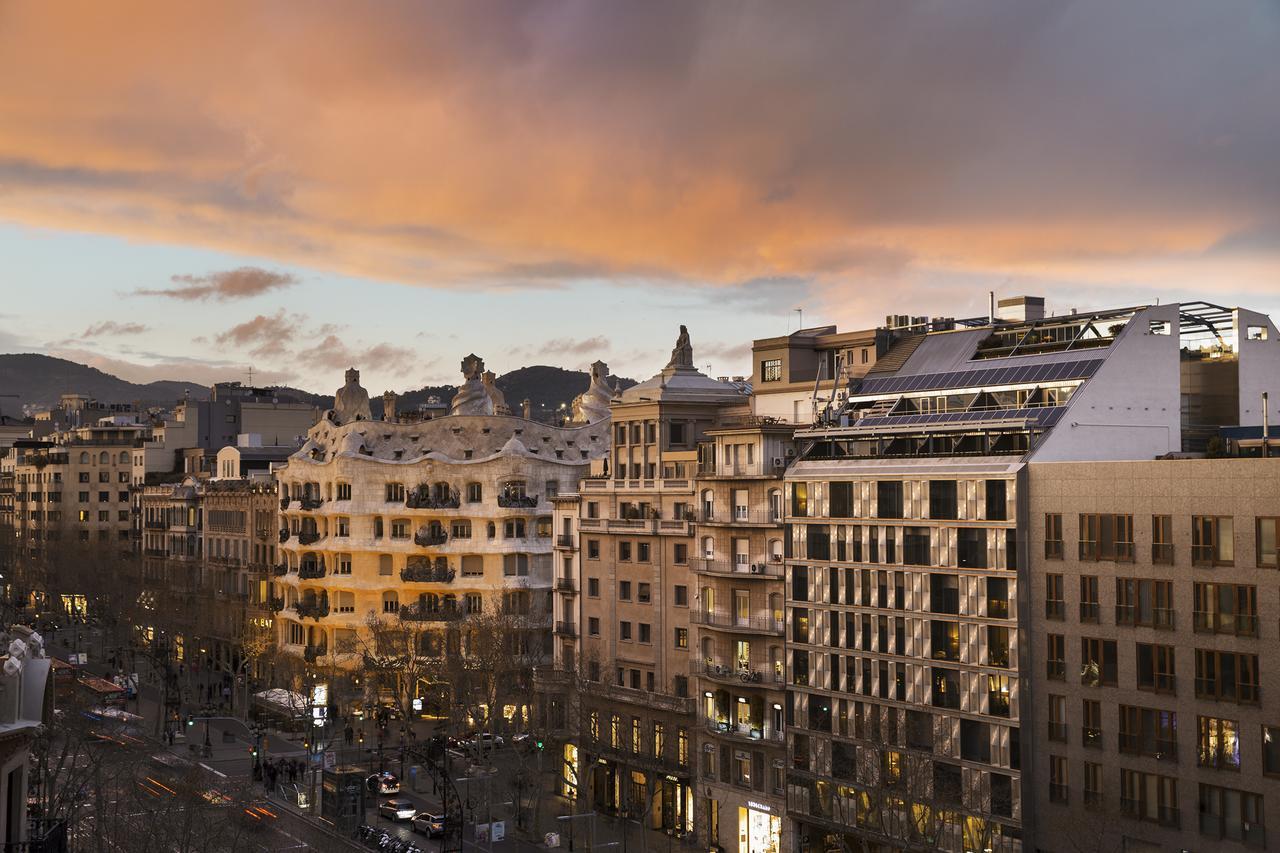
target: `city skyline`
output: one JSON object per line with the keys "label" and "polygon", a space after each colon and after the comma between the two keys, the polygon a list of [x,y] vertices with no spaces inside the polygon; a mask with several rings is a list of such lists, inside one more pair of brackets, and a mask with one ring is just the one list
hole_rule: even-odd
{"label": "city skyline", "polygon": [[811,6],[803,19],[761,6],[728,9],[652,4],[642,7],[388,6],[376,21],[340,4],[321,7],[305,21],[262,7],[201,9],[8,6],[0,13],[0,69],[25,85],[1,87],[0,236],[8,300],[0,321],[0,351],[59,354],[131,379],[246,380],[328,391],[348,362],[360,367],[371,390],[458,382],[457,361],[475,351],[498,373],[539,362],[579,369],[602,357],[615,373],[643,379],[662,359],[676,323],[690,326],[699,366],[718,376],[750,373],[749,341],[806,325],[870,328],[892,313],[985,315],[987,292],[1045,295],[1050,311],[1200,298],[1276,312],[1280,200],[1275,61],[1280,22],[1274,5],[1142,4],[1029,4],[1008,8]]}

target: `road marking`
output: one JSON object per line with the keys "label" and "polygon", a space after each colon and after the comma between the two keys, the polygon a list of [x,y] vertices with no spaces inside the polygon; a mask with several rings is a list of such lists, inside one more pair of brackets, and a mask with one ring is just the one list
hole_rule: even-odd
{"label": "road marking", "polygon": [[227,778],[226,774],[211,767],[204,763],[200,763],[199,766],[213,773],[222,778]]}

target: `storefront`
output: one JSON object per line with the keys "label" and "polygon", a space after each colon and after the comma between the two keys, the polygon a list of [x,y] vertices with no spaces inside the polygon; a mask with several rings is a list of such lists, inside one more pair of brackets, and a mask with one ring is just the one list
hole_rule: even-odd
{"label": "storefront", "polygon": [[781,849],[781,818],[767,805],[748,800],[747,805],[739,807],[738,823],[739,845],[739,853],[778,853]]}
{"label": "storefront", "polygon": [[672,775],[667,775],[660,779],[661,793],[658,801],[654,824],[654,828],[660,828],[677,835],[693,831],[693,790],[689,784]]}

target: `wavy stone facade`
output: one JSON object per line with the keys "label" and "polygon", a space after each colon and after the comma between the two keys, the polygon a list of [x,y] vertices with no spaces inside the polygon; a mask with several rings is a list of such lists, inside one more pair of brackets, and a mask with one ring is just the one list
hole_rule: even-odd
{"label": "wavy stone facade", "polygon": [[593,460],[604,456],[609,446],[608,423],[558,427],[511,416],[458,414],[433,420],[402,422],[355,420],[343,424],[328,416],[310,431],[307,442],[278,473],[281,500],[280,563],[275,567],[280,649],[309,661],[346,665],[355,659],[345,653],[370,615],[427,621],[506,606],[549,620],[552,542],[550,499],[560,491],[573,491]]}

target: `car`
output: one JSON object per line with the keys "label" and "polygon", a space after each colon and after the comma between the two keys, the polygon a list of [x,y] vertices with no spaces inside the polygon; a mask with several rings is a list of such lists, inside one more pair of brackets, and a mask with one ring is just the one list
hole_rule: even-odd
{"label": "car", "polygon": [[408,799],[396,797],[383,801],[378,807],[379,815],[393,821],[412,820],[418,812],[417,807]]}
{"label": "car", "polygon": [[415,815],[411,822],[413,830],[424,834],[430,837],[436,837],[444,834],[444,814],[436,814],[426,811],[422,811]]}
{"label": "car", "polygon": [[369,776],[366,780],[366,787],[369,792],[384,795],[392,795],[400,793],[400,783],[398,777],[388,771],[383,771]]}
{"label": "car", "polygon": [[504,746],[504,740],[501,736],[490,733],[478,733],[467,739],[464,743],[465,748],[473,752],[487,751]]}

